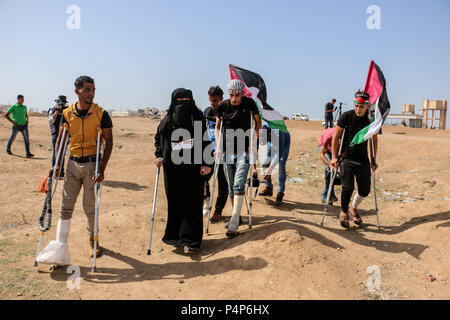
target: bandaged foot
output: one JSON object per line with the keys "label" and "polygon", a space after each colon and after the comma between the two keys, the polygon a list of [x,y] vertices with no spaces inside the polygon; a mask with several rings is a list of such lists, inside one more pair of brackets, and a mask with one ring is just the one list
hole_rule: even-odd
{"label": "bandaged foot", "polygon": [[357,209],[359,205],[363,202],[366,197],[363,197],[361,196],[357,193],[356,193],[353,200],[352,205],[353,208],[356,209]]}
{"label": "bandaged foot", "polygon": [[238,230],[240,214],[244,200],[245,195],[234,195],[233,211],[231,219],[229,223],[228,224],[228,230],[231,231],[236,231]]}
{"label": "bandaged foot", "polygon": [[68,238],[70,230],[70,219],[59,219],[58,223],[57,232],[57,239],[50,242],[45,249],[40,252],[36,260],[38,263],[63,266],[69,265],[71,260],[68,245]]}

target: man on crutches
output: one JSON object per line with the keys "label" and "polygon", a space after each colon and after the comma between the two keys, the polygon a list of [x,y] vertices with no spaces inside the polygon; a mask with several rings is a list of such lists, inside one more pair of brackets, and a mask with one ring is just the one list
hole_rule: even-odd
{"label": "man on crutches", "polygon": [[[93,79],[87,76],[81,76],[75,80],[75,91],[79,100],[63,111],[62,126],[60,128],[56,146],[58,150],[60,145],[66,143],[63,139],[64,126],[66,123],[70,142],[70,156],[67,165],[57,231],[57,242],[67,245],[72,215],[79,192],[83,186],[83,207],[86,218],[86,224],[89,237],[89,256],[93,257],[95,248],[97,258],[100,254],[100,247],[98,241],[96,218],[96,211],[98,219],[98,207],[99,201],[96,197],[96,185],[101,183],[104,179],[104,172],[111,154],[113,145],[112,128],[112,122],[109,114],[93,101],[95,94],[95,84]],[[99,142],[99,128],[101,128],[103,138],[105,143],[103,156],[99,154],[100,147]],[[38,262],[56,265],[61,265],[61,261],[55,261],[51,259],[41,259],[37,258]],[[61,163],[61,159],[57,159],[57,163]]]}
{"label": "man on crutches", "polygon": [[[233,206],[233,210],[231,219],[226,225],[227,230],[226,235],[230,238],[235,238],[238,234],[238,227],[241,223],[240,215],[245,196],[245,186],[250,165],[250,153],[254,152],[251,142],[252,136],[259,136],[259,131],[261,127],[261,121],[256,103],[253,99],[244,96],[244,84],[237,79],[229,80],[227,87],[230,98],[221,102],[218,107],[218,115],[216,119],[216,136],[219,136],[219,131],[223,123],[223,138],[225,170],[229,188],[229,193]],[[251,124],[254,119],[255,126],[253,130]],[[257,134],[249,134],[255,130]]]}
{"label": "man on crutches", "polygon": [[[337,168],[338,160],[338,151],[340,138],[342,147],[342,165],[341,163],[342,185],[340,223],[343,228],[348,229],[350,225],[349,222],[349,211],[353,221],[358,227],[363,223],[357,209],[362,202],[370,193],[371,175],[371,168],[374,172],[377,168],[376,159],[378,143],[377,135],[373,135],[373,161],[371,164],[368,157],[368,148],[367,141],[358,144],[352,145],[351,142],[357,133],[370,124],[370,120],[368,116],[369,110],[369,94],[363,91],[359,91],[355,94],[354,109],[343,113],[339,119],[336,127],[332,142],[332,159],[331,163],[333,167]],[[350,207],[349,206],[354,187],[354,182],[356,176],[358,190]],[[345,137],[341,138],[345,128]]]}
{"label": "man on crutches", "polygon": [[[223,219],[222,212],[226,204],[228,197],[228,185],[224,171],[222,158],[217,151],[216,143],[218,143],[222,136],[216,137],[215,132],[217,112],[218,105],[223,99],[223,90],[218,86],[212,86],[208,91],[208,97],[210,102],[210,106],[204,110],[204,115],[208,130],[208,135],[212,145],[213,145],[213,151],[215,158],[215,165],[213,170],[207,175],[205,175],[205,197],[203,210],[203,214],[208,216],[209,221],[207,224],[208,227],[209,222],[213,223],[217,223]],[[218,193],[214,212],[211,218],[210,217],[212,207],[213,197],[209,190],[209,181],[212,175],[214,176],[212,193],[218,188]],[[220,130],[220,135],[223,133]]]}

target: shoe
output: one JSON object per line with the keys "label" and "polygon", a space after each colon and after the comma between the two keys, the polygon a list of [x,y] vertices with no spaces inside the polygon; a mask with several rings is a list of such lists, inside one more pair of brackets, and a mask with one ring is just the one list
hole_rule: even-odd
{"label": "shoe", "polygon": [[259,195],[264,196],[272,196],[273,194],[273,190],[267,187],[265,187],[262,192],[259,193]]}
{"label": "shoe", "polygon": [[192,254],[196,253],[197,249],[192,247],[186,246],[184,246],[184,253],[187,254]]}
{"label": "shoe", "polygon": [[[244,225],[241,215],[239,218],[239,226]],[[227,229],[228,229],[229,222],[225,223],[224,227]]]}
{"label": "shoe", "polygon": [[36,155],[29,153],[31,154],[26,155],[26,158],[31,158],[35,156]]}
{"label": "shoe", "polygon": [[333,203],[338,201],[338,198],[334,195],[333,194],[330,198],[330,203]]}
{"label": "shoe", "polygon": [[210,222],[213,223],[215,223],[221,221],[223,219],[222,214],[218,213],[215,211],[213,216],[210,218]]}
{"label": "shoe", "polygon": [[282,192],[278,192],[275,203],[276,206],[280,206],[282,205],[282,201],[284,196],[284,193]]}
{"label": "shoe", "polygon": [[[89,257],[93,258],[94,248],[94,237],[89,237]],[[97,244],[96,257],[98,258],[101,254],[102,251],[98,240],[97,239]]]}
{"label": "shoe", "polygon": [[362,220],[357,209],[356,209],[351,206],[349,208],[349,212],[351,213],[353,222],[358,226],[361,226],[362,222]]}
{"label": "shoe", "polygon": [[322,204],[326,204],[326,198],[322,198],[321,200]]}
{"label": "shoe", "polygon": [[7,153],[8,155],[12,155],[12,152],[7,150]]}
{"label": "shoe", "polygon": [[343,228],[348,229],[350,228],[348,227],[350,227],[348,214],[344,213],[346,212],[341,211],[340,214],[340,223]]}
{"label": "shoe", "polygon": [[232,239],[239,235],[239,232],[237,231],[227,231],[226,234],[227,237],[231,239]]}

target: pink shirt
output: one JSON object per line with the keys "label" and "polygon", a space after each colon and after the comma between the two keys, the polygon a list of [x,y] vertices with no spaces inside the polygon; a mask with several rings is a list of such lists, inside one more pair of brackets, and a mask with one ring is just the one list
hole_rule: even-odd
{"label": "pink shirt", "polygon": [[332,148],[331,143],[332,145],[332,140],[334,133],[334,128],[329,128],[324,131],[319,140],[318,145],[324,148],[329,152],[332,152]]}

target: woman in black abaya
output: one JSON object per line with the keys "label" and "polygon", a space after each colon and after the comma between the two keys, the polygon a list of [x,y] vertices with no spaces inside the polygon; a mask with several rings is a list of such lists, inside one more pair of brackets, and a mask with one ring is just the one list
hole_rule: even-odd
{"label": "woman in black abaya", "polygon": [[[155,138],[155,154],[157,158],[155,162],[157,167],[164,166],[164,181],[168,207],[168,217],[164,236],[162,240],[167,244],[180,248],[184,247],[185,253],[191,253],[200,247],[203,233],[203,216],[202,212],[204,180],[202,176],[208,174],[211,170],[212,164],[206,164],[203,158],[203,152],[210,142],[203,140],[203,136],[207,130],[203,114],[196,106],[190,90],[180,88],[173,91],[170,106],[166,115],[159,124]],[[181,137],[175,132],[172,140],[172,133],[178,129],[184,129],[188,131],[192,140]],[[201,126],[202,136],[194,136],[194,125]],[[182,158],[183,162],[179,163],[174,156]],[[198,163],[193,162],[197,157],[202,159]]]}

